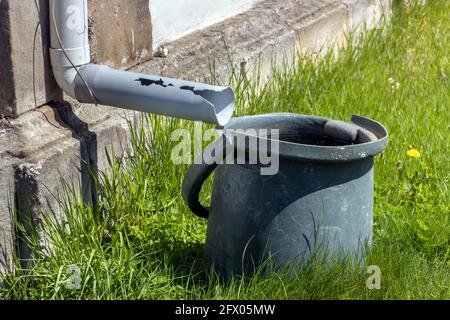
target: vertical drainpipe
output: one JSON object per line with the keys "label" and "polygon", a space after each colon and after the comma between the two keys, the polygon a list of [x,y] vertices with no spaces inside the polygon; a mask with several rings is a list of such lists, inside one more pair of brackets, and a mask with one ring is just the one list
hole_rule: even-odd
{"label": "vertical drainpipe", "polygon": [[234,112],[235,100],[233,90],[228,87],[213,86],[206,84],[162,77],[117,70],[103,65],[91,64],[89,47],[88,24],[88,0],[49,0],[51,43],[50,56],[54,75],[57,82],[63,91],[80,102],[85,103],[92,103],[139,111],[216,124],[220,127],[224,126],[231,118]]}

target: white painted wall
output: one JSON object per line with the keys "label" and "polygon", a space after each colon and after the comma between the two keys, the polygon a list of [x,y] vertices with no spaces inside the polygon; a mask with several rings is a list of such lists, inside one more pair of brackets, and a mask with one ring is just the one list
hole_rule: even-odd
{"label": "white painted wall", "polygon": [[150,11],[152,16],[153,34],[153,43],[155,48],[164,43],[170,41],[177,39],[189,33],[216,23],[246,10],[252,5],[263,0],[150,0]]}

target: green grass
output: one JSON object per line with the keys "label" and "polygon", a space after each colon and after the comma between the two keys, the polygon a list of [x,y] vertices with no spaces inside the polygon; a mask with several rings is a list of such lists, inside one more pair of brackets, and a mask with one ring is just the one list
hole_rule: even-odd
{"label": "green grass", "polygon": [[[36,235],[27,237],[36,261],[28,269],[17,266],[16,273],[3,279],[0,296],[6,299],[340,299],[450,299],[450,251],[449,164],[450,40],[450,1],[433,0],[426,6],[397,10],[392,23],[383,30],[369,32],[362,41],[342,51],[336,60],[329,55],[316,64],[306,59],[288,71],[276,72],[272,80],[262,88],[242,79],[235,82],[238,103],[237,115],[265,113],[279,111],[319,115],[347,121],[353,113],[376,119],[386,125],[390,133],[389,149],[376,159],[374,245],[365,265],[379,265],[382,272],[381,290],[370,290],[366,288],[367,270],[344,262],[325,268],[320,261],[310,262],[294,279],[278,273],[265,278],[257,275],[249,279],[237,279],[226,288],[206,270],[202,257],[207,222],[192,215],[181,200],[180,189],[187,166],[171,163],[171,150],[176,143],[168,139],[175,128],[193,128],[193,123],[155,116],[146,117],[144,125],[150,127],[152,148],[150,148],[143,130],[133,125],[133,154],[122,162],[111,158],[111,176],[101,175],[98,184],[98,202],[96,206],[86,207],[75,191],[68,188],[68,198],[64,202],[67,224],[50,223],[46,236],[53,247],[51,257],[42,252]],[[77,265],[81,272],[81,289],[71,290],[66,287],[68,279],[67,267]],[[421,158],[409,158],[406,153],[411,147],[420,150]],[[202,194],[207,203],[210,183]],[[393,88],[389,78],[393,79],[401,85]]]}

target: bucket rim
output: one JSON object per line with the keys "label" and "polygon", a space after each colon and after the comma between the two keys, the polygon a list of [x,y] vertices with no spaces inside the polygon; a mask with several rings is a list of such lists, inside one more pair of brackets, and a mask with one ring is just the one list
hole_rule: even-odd
{"label": "bucket rim", "polygon": [[[308,123],[308,125],[323,126],[328,122],[336,120],[323,117],[289,113],[268,113],[270,114],[254,115],[233,118],[224,128],[225,135],[229,138],[232,138],[226,133],[232,131],[231,135],[236,137],[241,136],[256,138],[267,145],[276,141],[279,143],[279,151],[272,150],[272,153],[278,153],[281,158],[286,158],[296,160],[310,161],[341,162],[360,160],[372,157],[384,151],[388,144],[389,135],[387,130],[384,125],[374,120],[358,115],[353,115],[348,123],[355,126],[359,129],[367,131],[375,137],[370,141],[353,144],[334,146],[312,145],[268,138],[237,131],[237,129],[258,129],[285,122],[295,123],[297,121]],[[254,149],[254,145],[246,145],[246,151],[259,151]]]}

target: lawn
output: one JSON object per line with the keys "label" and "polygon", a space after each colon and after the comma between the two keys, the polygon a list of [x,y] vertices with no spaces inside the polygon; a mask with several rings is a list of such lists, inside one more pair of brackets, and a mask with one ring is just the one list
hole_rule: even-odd
{"label": "lawn", "polygon": [[[146,117],[142,123],[150,129],[151,149],[145,132],[135,123],[131,123],[133,152],[125,160],[110,159],[110,175],[101,174],[97,182],[97,205],[85,206],[76,191],[67,185],[67,196],[62,201],[67,219],[66,225],[50,222],[51,213],[44,215],[49,221],[46,236],[53,248],[51,256],[40,250],[39,237],[33,232],[27,240],[34,253],[34,261],[28,269],[17,266],[16,274],[5,277],[0,288],[0,297],[6,299],[438,299],[450,299],[450,215],[448,182],[449,178],[450,28],[450,2],[446,0],[432,0],[425,7],[397,8],[391,23],[382,29],[368,32],[361,41],[355,41],[334,58],[329,54],[318,62],[305,60],[285,70],[276,71],[273,78],[263,87],[241,78],[232,82],[237,94],[237,115],[285,112],[319,115],[347,121],[353,113],[379,120],[389,129],[390,143],[385,152],[376,158],[375,173],[374,244],[365,266],[357,267],[348,262],[341,262],[325,267],[321,261],[313,261],[293,278],[280,273],[264,277],[238,278],[228,286],[223,286],[215,276],[206,270],[202,256],[207,222],[191,214],[182,200],[180,189],[187,165],[174,165],[171,160],[172,148],[178,143],[169,139],[176,128],[195,128],[191,122],[155,116]],[[378,265],[382,271],[381,289],[371,290],[366,287],[367,269],[371,265]],[[209,201],[209,183],[202,194],[205,204]],[[79,269],[80,283],[72,282]]]}

